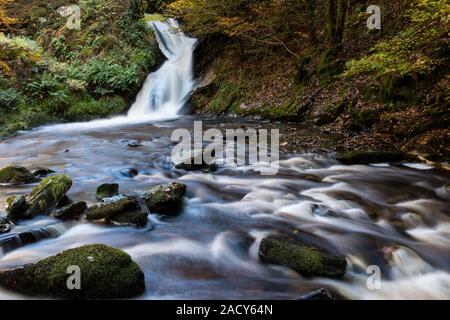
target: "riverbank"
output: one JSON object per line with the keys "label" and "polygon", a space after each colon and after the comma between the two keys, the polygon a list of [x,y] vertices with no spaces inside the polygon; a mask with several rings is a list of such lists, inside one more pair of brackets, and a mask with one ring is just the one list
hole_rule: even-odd
{"label": "riverbank", "polygon": [[[438,1],[378,1],[382,14],[382,30],[368,30],[366,10],[371,3],[366,0],[348,7],[342,44],[337,46],[329,41],[326,1],[319,1],[312,7],[287,1],[272,6],[267,4],[254,11],[251,5],[237,10],[230,4],[229,13],[219,11],[212,0],[208,1],[217,15],[195,18],[199,1],[176,1],[171,11],[183,18],[197,19],[184,28],[202,39],[197,50],[196,70],[199,77],[199,88],[192,98],[192,106],[198,114],[209,113],[216,115],[308,124],[316,127],[326,135],[339,135],[340,139],[329,150],[398,150],[420,154],[433,160],[448,161],[450,156],[449,71],[448,48],[449,38],[445,27],[448,23],[448,5]],[[293,133],[288,142],[302,146],[306,144]],[[311,150],[323,148],[311,146]],[[321,135],[316,140],[321,144]]]}

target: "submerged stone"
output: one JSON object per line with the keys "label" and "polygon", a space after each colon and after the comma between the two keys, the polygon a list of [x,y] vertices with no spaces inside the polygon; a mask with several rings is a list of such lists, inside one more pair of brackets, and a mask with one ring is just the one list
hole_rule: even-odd
{"label": "submerged stone", "polygon": [[98,200],[102,200],[105,198],[110,198],[119,195],[119,184],[114,183],[112,184],[103,184],[98,187],[96,193],[96,197]]}
{"label": "submerged stone", "polygon": [[[132,297],[143,293],[145,289],[145,281],[144,274],[140,268],[131,258],[128,254],[123,251],[100,244],[95,244],[68,250],[40,261],[34,264],[26,265],[16,269],[0,271],[0,285],[10,290],[33,296],[44,296],[73,299],[115,299]],[[67,268],[77,266],[80,273],[80,289],[69,290],[68,285],[70,275],[77,272]]]}
{"label": "submerged stone", "polygon": [[13,224],[9,219],[3,218],[0,217],[0,234],[6,233],[10,231],[13,227]]}
{"label": "submerged stone", "polygon": [[129,147],[135,148],[143,146],[143,144],[141,142],[137,141],[130,141],[128,144]]}
{"label": "submerged stone", "polygon": [[0,170],[0,183],[21,184],[33,183],[38,181],[38,179],[27,169],[23,167],[17,166],[9,166]]}
{"label": "submerged stone", "polygon": [[[203,156],[203,152],[199,150],[198,150],[194,152],[194,155],[189,158],[182,159],[178,159],[178,161],[174,161],[174,165],[176,169],[179,169],[187,171],[202,171],[206,172],[213,171],[217,169],[217,165],[213,163],[214,164],[212,164],[205,162],[205,160]],[[215,154],[212,155],[215,156]]]}
{"label": "submerged stone", "polygon": [[25,214],[29,207],[29,205],[26,200],[25,196],[21,196],[17,195],[19,196],[11,196],[6,199],[6,207],[7,217],[10,219],[17,220],[22,218]]}
{"label": "submerged stone", "polygon": [[128,169],[124,169],[119,172],[124,176],[129,178],[133,178],[138,175],[138,171],[136,169],[130,168]]}
{"label": "submerged stone", "polygon": [[57,175],[45,179],[35,188],[32,191],[28,198],[28,201],[30,205],[29,209],[26,212],[24,218],[33,218],[34,216],[42,214],[43,215],[50,214],[57,206],[72,186],[72,180],[66,175]]}
{"label": "submerged stone", "polygon": [[115,223],[121,225],[132,225],[138,227],[144,227],[147,222],[147,218],[148,214],[142,210],[138,200],[132,197],[122,196],[118,196],[111,198],[106,198],[103,203],[100,203],[88,209],[86,215],[86,219],[92,221],[99,221],[107,223]]}
{"label": "submerged stone", "polygon": [[35,168],[32,172],[33,175],[37,177],[45,177],[50,174],[53,173],[55,173],[55,171],[47,168],[39,167],[37,168]]}
{"label": "submerged stone", "polygon": [[178,183],[172,183],[170,184],[154,186],[145,194],[145,202],[151,212],[153,213],[169,215],[175,215],[179,213],[182,209],[183,199],[186,192],[186,185]]}
{"label": "submerged stone", "polygon": [[308,245],[296,240],[283,236],[269,236],[261,241],[259,249],[259,256],[262,262],[275,264],[285,266],[293,269],[304,276],[311,277],[329,277],[336,278],[341,277],[345,274],[346,264],[345,257],[332,254],[320,248]]}
{"label": "submerged stone", "polygon": [[409,157],[405,153],[392,151],[353,151],[349,152],[345,152],[337,154],[337,160],[345,164],[351,165],[354,164],[361,164],[384,163],[389,163],[405,161]]}
{"label": "submerged stone", "polygon": [[82,201],[80,202],[72,203],[65,207],[57,210],[54,214],[54,217],[65,220],[76,220],[80,218],[87,209],[87,205],[86,202]]}
{"label": "submerged stone", "polygon": [[325,301],[334,300],[334,299],[330,291],[324,288],[320,288],[320,289],[314,291],[303,295],[296,300],[298,300],[320,301]]}

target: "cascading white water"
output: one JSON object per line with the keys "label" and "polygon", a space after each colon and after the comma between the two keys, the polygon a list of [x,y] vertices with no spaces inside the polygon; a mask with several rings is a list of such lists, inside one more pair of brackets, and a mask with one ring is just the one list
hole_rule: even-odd
{"label": "cascading white water", "polygon": [[149,22],[154,30],[159,44],[159,48],[168,60],[163,64],[159,70],[149,75],[128,114],[128,118],[138,118],[151,116],[152,119],[166,119],[170,117],[176,116],[185,103],[194,86],[193,65],[193,51],[196,43],[195,39],[186,36],[180,32],[174,32],[179,26],[175,19],[170,19],[165,22],[155,21]]}

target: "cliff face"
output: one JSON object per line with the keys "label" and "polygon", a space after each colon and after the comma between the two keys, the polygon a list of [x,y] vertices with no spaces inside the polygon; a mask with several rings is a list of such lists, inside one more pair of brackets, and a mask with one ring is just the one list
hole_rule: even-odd
{"label": "cliff face", "polygon": [[1,5],[3,12],[11,19],[8,24],[0,24],[1,29],[0,36],[0,136],[46,123],[65,121],[86,120],[124,112],[133,101],[148,73],[157,67],[163,59],[152,32],[147,26],[143,18],[148,6],[147,0],[123,0],[119,1],[105,0],[82,0],[69,2],[79,7],[65,7],[68,1],[60,0],[42,1],[18,0]]}
{"label": "cliff face", "polygon": [[[314,30],[314,40],[310,36],[300,40],[285,38],[284,45],[273,45],[257,40],[220,34],[208,35],[201,41],[197,51],[197,72],[200,76],[199,88],[192,98],[192,103],[197,113],[212,113],[222,115],[251,117],[281,121],[306,122],[321,127],[324,132],[337,133],[344,136],[335,149],[399,149],[420,153],[436,159],[447,159],[450,151],[449,112],[449,58],[448,15],[444,13],[450,6],[438,1],[396,1],[384,0],[379,3],[382,14],[382,30],[368,30],[367,25],[368,14],[366,10],[370,3],[350,1],[345,24],[342,45],[331,45],[327,35],[328,23],[318,18],[317,23],[309,26],[310,30]],[[298,32],[298,38],[302,37],[304,33]]]}

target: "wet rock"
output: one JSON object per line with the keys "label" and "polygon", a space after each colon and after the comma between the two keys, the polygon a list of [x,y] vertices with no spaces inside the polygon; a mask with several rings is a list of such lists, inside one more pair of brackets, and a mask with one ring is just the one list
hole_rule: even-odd
{"label": "wet rock", "polygon": [[[0,285],[8,289],[24,294],[34,296],[43,296],[73,299],[115,299],[132,297],[143,293],[145,289],[145,281],[144,274],[138,265],[124,251],[99,244],[95,244],[68,250],[54,256],[49,257],[34,264],[26,265],[16,269],[0,271]],[[67,270],[71,266],[79,266],[81,273],[81,290],[70,290],[67,285],[69,275]]]}
{"label": "wet rock", "polygon": [[334,299],[330,291],[324,288],[322,288],[317,290],[306,294],[301,296],[296,300],[301,300],[320,301],[325,301],[334,300]]}
{"label": "wet rock", "polygon": [[208,172],[217,170],[217,165],[215,164],[209,164],[205,162],[202,159],[201,163],[195,163],[195,159],[193,158],[189,160],[175,165],[175,168],[187,171],[201,171]]}
{"label": "wet rock", "polygon": [[26,200],[27,199],[23,196],[11,196],[6,199],[6,207],[7,217],[10,219],[17,220],[22,218],[25,214],[29,207],[29,205]]}
{"label": "wet rock", "polygon": [[8,219],[4,218],[0,218],[0,234],[8,233],[13,228],[14,224]]}
{"label": "wet rock", "polygon": [[103,184],[98,187],[96,193],[96,198],[99,200],[101,200],[105,198],[110,198],[119,195],[119,184],[114,184]]}
{"label": "wet rock", "polygon": [[58,202],[57,207],[58,208],[63,208],[68,206],[74,202],[66,195]]}
{"label": "wet rock", "polygon": [[143,144],[138,141],[130,141],[128,144],[129,147],[134,148],[141,147],[142,145]]}
{"label": "wet rock", "polygon": [[87,205],[86,202],[82,201],[80,202],[72,203],[65,207],[57,210],[55,211],[54,216],[55,217],[59,219],[68,220],[78,220],[83,214],[87,209]]}
{"label": "wet rock", "polygon": [[27,169],[23,167],[17,166],[9,166],[0,170],[0,183],[21,184],[33,183],[38,181],[36,177]]}
{"label": "wet rock", "polygon": [[338,217],[338,214],[329,208],[323,205],[319,204],[313,204],[311,207],[312,212],[316,215],[320,216],[331,217]]}
{"label": "wet rock", "polygon": [[137,170],[132,168],[127,168],[129,169],[124,169],[119,172],[124,176],[129,178],[133,178],[138,175],[138,171]]}
{"label": "wet rock", "polygon": [[64,197],[71,187],[72,185],[72,180],[66,175],[57,175],[45,179],[35,188],[32,191],[28,198],[28,201],[30,205],[29,209],[25,212],[24,218],[33,218],[34,216],[42,214],[43,215],[49,214],[56,208],[58,204]]}
{"label": "wet rock", "polygon": [[329,277],[336,278],[341,277],[345,274],[346,264],[345,257],[332,254],[320,248],[314,247],[285,236],[269,236],[261,241],[259,249],[259,256],[262,262],[275,264],[285,266],[293,269],[304,276],[311,277]]}
{"label": "wet rock", "polygon": [[34,176],[40,178],[45,177],[50,174],[51,174],[56,172],[52,170],[47,168],[39,167],[40,168],[35,168],[35,169],[31,171]]}
{"label": "wet rock", "polygon": [[86,215],[86,219],[92,221],[100,221],[106,223],[113,223],[121,225],[132,225],[138,227],[144,227],[147,222],[147,218],[148,214],[142,210],[138,200],[134,198],[125,196],[119,196],[111,198],[106,198],[103,203],[100,203],[88,209]]}
{"label": "wet rock", "polygon": [[[206,163],[204,158],[203,155],[203,150],[195,150],[193,156],[189,158],[183,158],[179,159],[176,161],[174,161],[174,168],[179,169],[187,171],[202,171],[207,172],[217,170],[217,166],[216,164],[212,164]],[[212,156],[214,157],[215,153],[213,152]]]}
{"label": "wet rock", "polygon": [[[8,233],[0,235],[0,247],[4,253],[6,253],[29,244],[35,243],[41,240],[56,237],[61,235],[62,230],[58,224],[52,224],[43,227],[35,228],[21,228],[22,230],[16,232],[16,228],[13,229]],[[11,224],[11,228],[15,226]]]}
{"label": "wet rock", "polygon": [[175,166],[176,169],[179,169],[187,171],[199,171],[208,172],[217,170],[217,165],[214,164],[210,165],[205,163],[199,164],[193,164],[195,163],[187,164],[183,163]]}
{"label": "wet rock", "polygon": [[179,213],[182,208],[183,200],[184,196],[186,192],[186,185],[178,183],[172,183],[170,184],[154,186],[144,195],[145,199],[145,203],[152,213],[162,214],[169,215],[175,215]]}
{"label": "wet rock", "polygon": [[148,214],[143,211],[140,209],[138,210],[130,211],[118,215],[111,220],[111,223],[121,226],[131,226],[139,228],[141,228],[146,227]]}
{"label": "wet rock", "polygon": [[350,152],[345,152],[337,154],[336,159],[341,162],[348,165],[357,164],[387,163],[392,163],[404,161],[408,159],[408,155],[401,152],[394,152],[385,151],[387,152],[379,151],[352,151]]}

